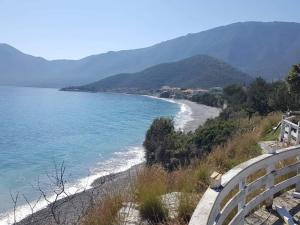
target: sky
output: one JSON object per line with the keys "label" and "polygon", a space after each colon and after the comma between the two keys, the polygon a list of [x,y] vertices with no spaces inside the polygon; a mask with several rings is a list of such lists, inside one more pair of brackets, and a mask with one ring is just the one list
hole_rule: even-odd
{"label": "sky", "polygon": [[236,22],[251,21],[281,21],[300,22],[300,0],[179,0],[61,0],[0,0],[0,43],[6,43],[26,53],[48,59],[78,59],[93,54],[97,54],[112,51],[145,47],[167,40],[190,33],[195,33],[215,27]]}

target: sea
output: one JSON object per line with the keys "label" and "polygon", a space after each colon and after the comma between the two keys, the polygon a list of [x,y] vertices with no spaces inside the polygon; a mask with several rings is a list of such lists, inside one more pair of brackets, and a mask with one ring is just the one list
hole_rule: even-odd
{"label": "sea", "polygon": [[156,117],[170,117],[174,119],[176,129],[183,129],[186,123],[192,119],[191,110],[187,105],[170,100],[165,100],[147,96],[143,96],[109,93],[62,92],[56,89],[0,86],[0,225],[5,225],[13,222],[14,201],[17,196],[16,213],[16,219],[20,220],[30,214],[31,210],[27,202],[34,206],[35,212],[47,206],[47,202],[41,198],[39,188],[44,189],[50,201],[53,197],[51,193],[55,171],[63,166],[65,168],[64,177],[68,194],[73,194],[81,189],[90,188],[93,181],[98,178],[109,174],[124,171],[135,165],[144,162],[144,151],[142,144],[147,130]]}

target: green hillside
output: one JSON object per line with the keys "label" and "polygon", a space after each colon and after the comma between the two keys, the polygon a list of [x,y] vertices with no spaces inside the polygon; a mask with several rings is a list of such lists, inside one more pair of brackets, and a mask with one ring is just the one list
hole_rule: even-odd
{"label": "green hillside", "polygon": [[186,59],[171,63],[160,64],[146,69],[140,72],[128,74],[120,74],[112,76],[90,84],[74,88],[89,91],[108,91],[120,89],[158,89],[164,86],[169,86],[187,88],[194,88],[199,87],[203,88],[218,87],[223,87],[230,84],[236,83],[240,84],[247,83],[251,80],[251,77],[226,63],[212,57],[204,55],[198,55]]}

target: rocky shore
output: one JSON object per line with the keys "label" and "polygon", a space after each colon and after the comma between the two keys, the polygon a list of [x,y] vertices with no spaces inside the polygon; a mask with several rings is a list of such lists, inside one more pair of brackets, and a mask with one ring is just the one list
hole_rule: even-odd
{"label": "rocky shore", "polygon": [[[46,208],[36,212],[17,223],[16,225],[57,225],[56,219],[60,221],[60,223],[66,225],[70,225],[79,224],[79,219],[86,213],[87,209],[93,205],[96,201],[100,199],[108,193],[116,192],[120,192],[125,190],[130,187],[130,186],[136,177],[138,173],[144,165],[140,164],[130,168],[129,170],[122,172],[101,177],[94,181],[92,185],[92,188],[81,192],[66,198],[64,198],[56,202],[54,209],[55,210],[53,213],[53,205],[50,205]],[[55,214],[55,219],[53,214]]]}

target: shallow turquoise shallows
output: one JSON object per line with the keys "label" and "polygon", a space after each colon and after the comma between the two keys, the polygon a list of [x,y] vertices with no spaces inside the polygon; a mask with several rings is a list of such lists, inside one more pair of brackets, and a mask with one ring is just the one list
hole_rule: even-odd
{"label": "shallow turquoise shallows", "polygon": [[[180,110],[180,105],[143,96],[103,93],[62,92],[54,89],[26,88],[13,87],[0,87],[0,213],[12,210],[12,202],[9,195],[10,192],[14,193],[18,191],[26,195],[31,201],[37,198],[38,192],[34,191],[32,186],[36,186],[38,178],[45,187],[47,182],[46,175],[53,172],[54,165],[64,162],[67,169],[66,175],[69,187],[79,182],[89,182],[85,178],[89,176],[93,178],[102,175],[123,170],[143,160],[143,151],[141,147],[147,129],[155,117],[166,116],[174,117]],[[20,204],[25,203],[20,196]]]}

